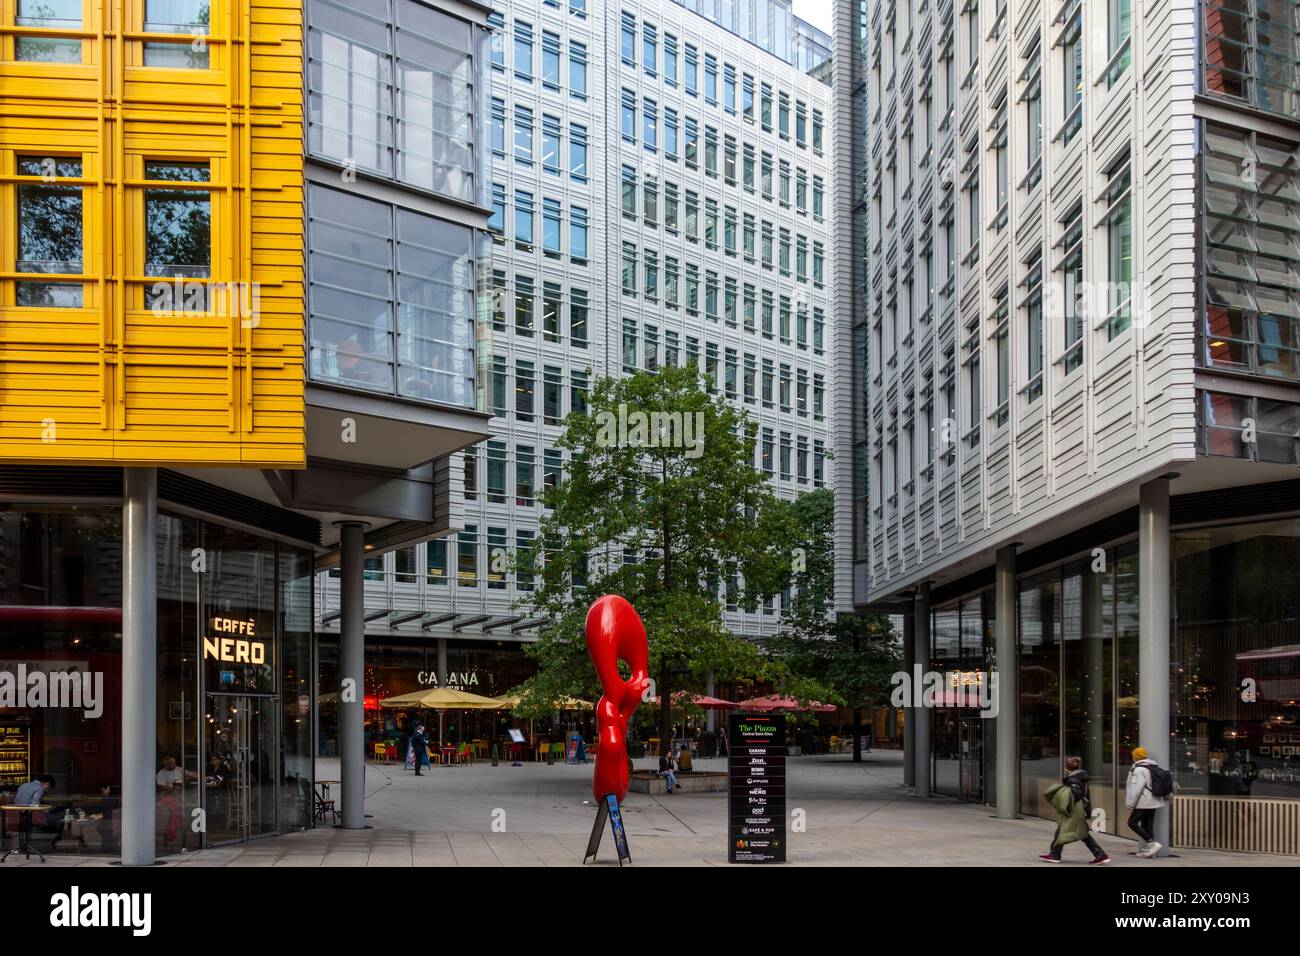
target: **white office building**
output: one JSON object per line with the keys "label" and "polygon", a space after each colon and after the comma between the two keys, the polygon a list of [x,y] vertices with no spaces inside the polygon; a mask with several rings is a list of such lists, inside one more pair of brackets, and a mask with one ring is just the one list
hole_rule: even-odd
{"label": "white office building", "polygon": [[1000,815],[1047,814],[1041,795],[1070,755],[1083,758],[1107,832],[1129,836],[1122,783],[1134,749],[1140,745],[1176,775],[1172,812],[1157,817],[1158,840],[1183,845],[1299,852],[1300,774],[1295,771],[1300,589],[1300,328],[1300,56],[1293,4],[1253,0],[891,2],[842,3],[836,61],[862,83],[858,99],[841,93],[842,115],[857,125],[837,163],[859,200],[853,231],[859,273],[852,287],[856,381],[854,555],[858,606],[905,611],[909,650],[922,667],[1000,679],[996,720],[956,706],[910,712],[911,774],[918,794],[945,793],[995,804]]}
{"label": "white office building", "polygon": [[[567,464],[557,444],[564,415],[579,407],[596,377],[694,362],[759,425],[756,461],[784,497],[832,484],[831,427],[832,332],[829,204],[831,170],[829,37],[793,18],[788,2],[713,0],[703,4],[514,0],[497,4],[492,16],[489,195],[496,236],[479,301],[491,314],[490,358],[479,372],[492,436],[463,455],[457,468],[461,532],[372,558],[367,573],[368,695],[380,697],[440,681],[484,694],[501,694],[532,672],[520,649],[539,625],[516,606],[532,584],[507,569],[506,554],[534,546],[543,512],[539,493],[559,478]],[[750,615],[729,604],[725,618],[736,633],[756,639],[776,632],[780,618],[779,599]],[[336,626],[337,580],[322,575],[317,598],[322,634]]]}

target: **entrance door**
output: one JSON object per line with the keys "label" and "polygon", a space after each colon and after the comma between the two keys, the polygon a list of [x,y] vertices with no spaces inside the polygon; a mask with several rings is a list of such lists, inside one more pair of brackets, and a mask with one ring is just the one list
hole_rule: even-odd
{"label": "entrance door", "polygon": [[983,800],[984,789],[983,732],[983,719],[978,716],[961,716],[958,722],[958,730],[960,761],[960,798],[979,802]]}
{"label": "entrance door", "polygon": [[274,698],[239,695],[209,694],[206,698],[204,733],[204,802],[207,830],[206,845],[239,841],[275,832],[275,761],[276,747]]}

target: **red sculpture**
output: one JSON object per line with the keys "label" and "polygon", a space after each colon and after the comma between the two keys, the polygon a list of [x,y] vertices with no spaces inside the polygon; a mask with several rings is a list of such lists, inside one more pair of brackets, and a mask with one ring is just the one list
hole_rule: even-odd
{"label": "red sculpture", "polygon": [[[614,793],[621,805],[628,789],[629,775],[626,733],[628,723],[649,684],[647,636],[639,615],[627,600],[617,595],[607,595],[594,602],[588,613],[585,624],[586,643],[604,692],[595,708],[598,742],[592,791],[597,803],[607,794]],[[620,658],[626,662],[631,672],[631,678],[624,681],[617,667]]]}

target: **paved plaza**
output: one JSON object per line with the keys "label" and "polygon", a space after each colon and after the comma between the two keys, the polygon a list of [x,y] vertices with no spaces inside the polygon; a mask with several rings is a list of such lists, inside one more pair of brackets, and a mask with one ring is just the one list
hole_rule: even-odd
{"label": "paved plaza", "polygon": [[[347,831],[331,827],[166,857],[165,866],[580,866],[595,812],[590,793],[592,765],[492,765],[484,760],[472,766],[431,768],[420,778],[394,765],[367,764],[367,830]],[[788,762],[788,811],[803,810],[807,830],[788,834],[788,860],[795,865],[970,865],[1050,867],[1035,858],[1047,848],[1054,824],[1040,819],[994,820],[988,808],[940,798],[919,801],[903,788],[901,753],[875,750],[856,765],[846,756],[791,757]],[[709,866],[726,864],[726,798],[724,793],[653,795],[630,793],[622,809],[635,866]],[[1117,867],[1300,865],[1297,858],[1179,849],[1176,857],[1151,862],[1134,858],[1134,842],[1104,835],[1101,839]],[[105,857],[54,855],[50,864],[81,866],[107,865]],[[1064,865],[1083,866],[1090,857],[1081,845],[1066,847]],[[336,763],[318,761],[319,778],[338,778]],[[606,835],[599,861],[613,866],[612,841]],[[725,770],[725,760],[698,760],[698,770]],[[654,760],[641,760],[637,767],[650,767]]]}

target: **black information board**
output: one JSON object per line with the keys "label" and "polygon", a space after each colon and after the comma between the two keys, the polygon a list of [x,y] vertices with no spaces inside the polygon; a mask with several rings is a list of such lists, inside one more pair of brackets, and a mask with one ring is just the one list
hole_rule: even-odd
{"label": "black information board", "polygon": [[784,715],[747,715],[731,714],[729,720],[729,797],[728,860],[733,863],[785,862],[786,857],[786,720]]}

